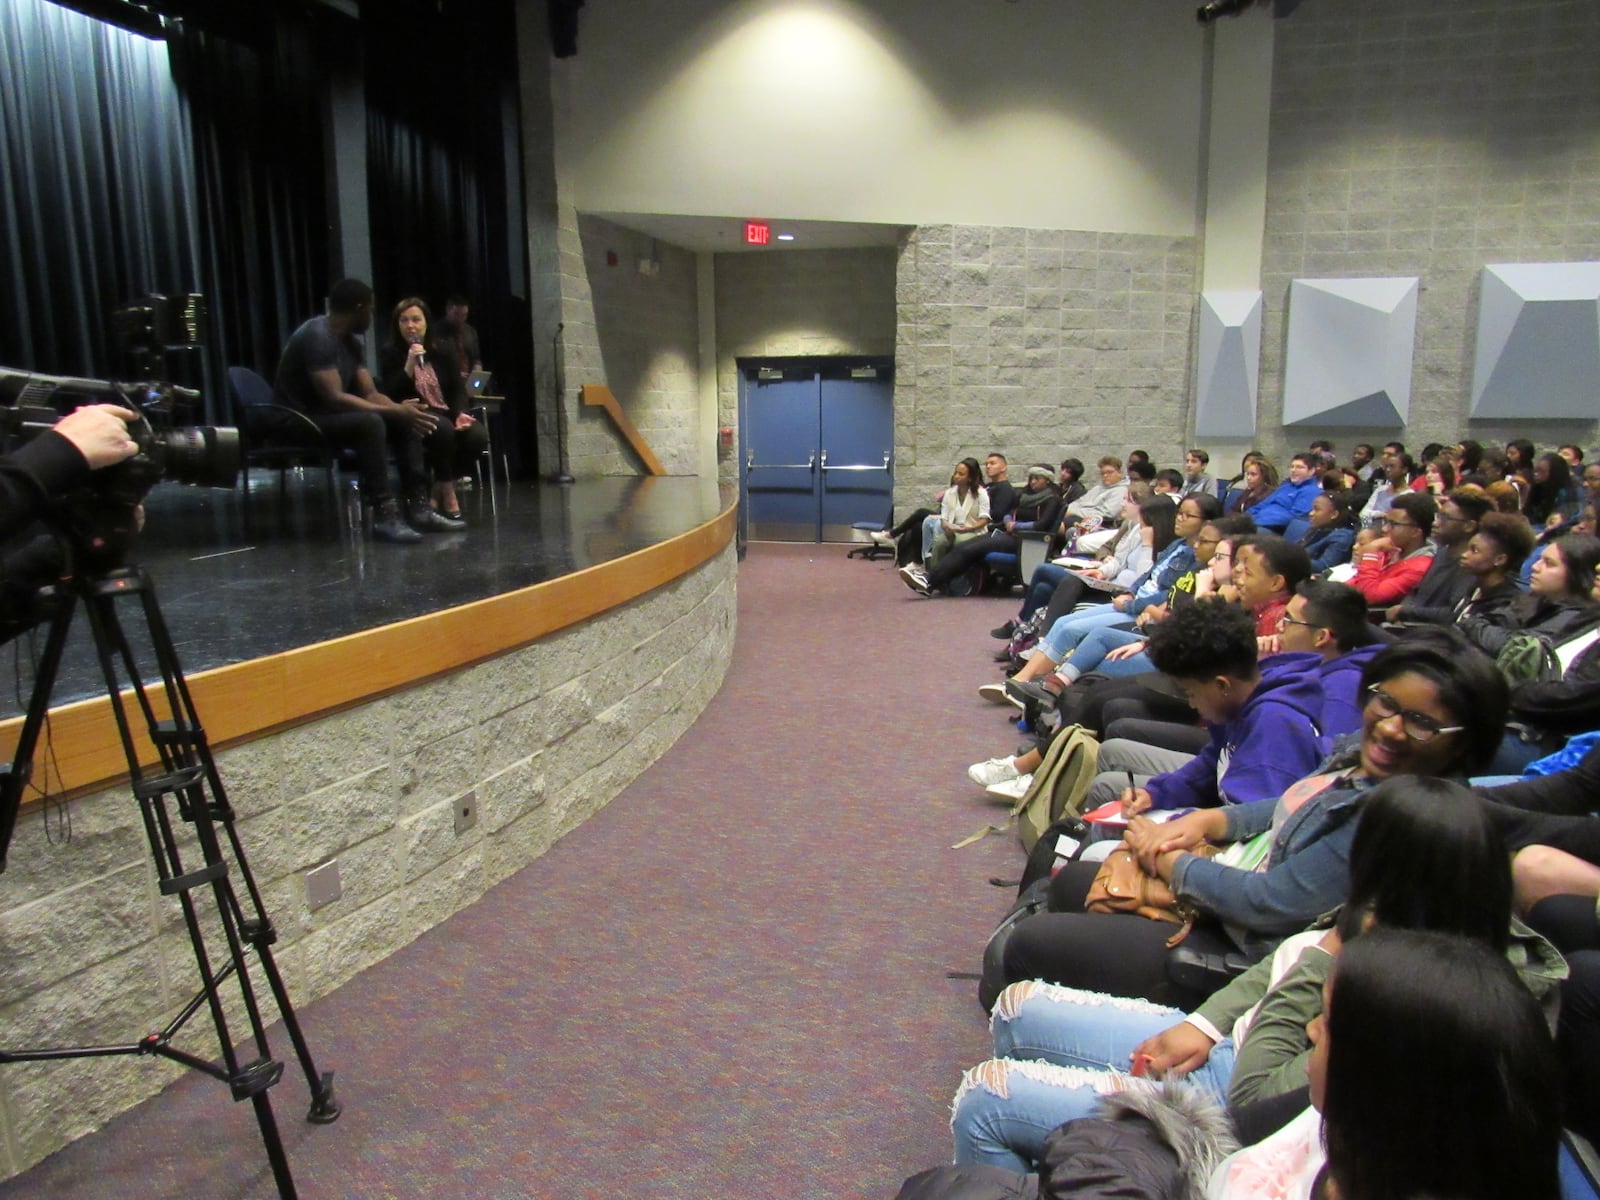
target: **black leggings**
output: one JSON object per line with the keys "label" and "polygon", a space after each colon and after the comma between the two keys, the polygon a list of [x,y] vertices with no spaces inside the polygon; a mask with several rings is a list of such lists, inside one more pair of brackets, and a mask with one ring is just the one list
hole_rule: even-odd
{"label": "black leggings", "polygon": [[[1174,984],[1167,976],[1168,940],[1179,927],[1131,914],[1101,914],[1084,912],[1083,901],[1100,864],[1076,862],[1066,864],[1053,878],[1050,890],[1050,910],[1020,922],[1007,945],[1004,957],[1005,983],[1037,979],[1117,996],[1138,997],[1188,1011],[1206,997]],[[1184,944],[1205,953],[1238,953],[1220,927],[1202,922],[1191,931]]]}

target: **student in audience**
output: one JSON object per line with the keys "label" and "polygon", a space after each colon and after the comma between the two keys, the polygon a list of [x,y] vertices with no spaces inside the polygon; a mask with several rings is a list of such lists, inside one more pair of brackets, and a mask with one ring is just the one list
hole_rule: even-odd
{"label": "student in audience", "polygon": [[1082,480],[1085,469],[1081,460],[1070,457],[1062,460],[1058,467],[1057,486],[1064,509],[1082,497],[1087,492]]}
{"label": "student in audience", "polygon": [[1377,469],[1376,456],[1374,449],[1370,443],[1357,443],[1352,450],[1351,468],[1362,482],[1370,481]]}
{"label": "student in audience", "polygon": [[[1595,601],[1596,571],[1600,564],[1600,539],[1575,533],[1545,547],[1533,564],[1529,595],[1511,608],[1494,615],[1465,615],[1456,625],[1481,651],[1497,656],[1516,632],[1532,632],[1553,648],[1565,668],[1595,641],[1600,622],[1600,605]],[[1496,622],[1509,614],[1516,621],[1512,626]]]}
{"label": "student in audience", "polygon": [[1147,811],[1241,803],[1281,795],[1291,783],[1309,773],[1323,757],[1320,724],[1324,698],[1319,678],[1294,662],[1287,669],[1259,661],[1253,619],[1240,608],[1213,599],[1185,606],[1153,628],[1148,644],[1148,662],[1175,683],[1210,732],[1209,743],[1193,756],[1115,738],[1101,745],[1098,774],[1088,790],[1084,807],[1090,810],[1120,797],[1126,817]]}
{"label": "student in audience", "polygon": [[1307,516],[1314,500],[1321,492],[1317,461],[1310,452],[1294,455],[1290,462],[1287,479],[1265,498],[1244,508],[1259,528],[1280,534],[1290,522]]}
{"label": "student in audience", "polygon": [[1392,623],[1414,624],[1418,623],[1447,624],[1453,621],[1457,605],[1475,585],[1475,580],[1461,568],[1460,560],[1481,519],[1488,513],[1492,505],[1486,493],[1472,484],[1436,498],[1438,506],[1431,533],[1434,551],[1432,560],[1415,589],[1401,601],[1385,610],[1385,619]]}
{"label": "student in audience", "polygon": [[[1505,845],[1481,805],[1450,783],[1399,778],[1374,790],[1352,844],[1350,890],[1335,920],[1321,919],[1213,995],[1185,1018],[1180,1010],[1033,981],[1014,983],[1001,992],[990,1019],[995,1057],[966,1073],[951,1108],[956,1163],[986,1162],[1016,1170],[1033,1170],[1048,1131],[1063,1122],[1090,1114],[1098,1097],[1128,1085],[1123,1062],[1154,1079],[1187,1078],[1219,1100],[1243,1105],[1305,1089],[1311,1049],[1304,1026],[1322,1010],[1322,989],[1341,949],[1372,929],[1426,929],[1471,938],[1503,954],[1533,996],[1547,1008],[1555,1001],[1562,960],[1549,943],[1518,924],[1512,915],[1510,870]],[[1396,861],[1416,864],[1416,871],[1394,871]]]}
{"label": "student in audience", "polygon": [[1215,482],[1208,472],[1210,457],[1207,451],[1197,448],[1188,450],[1185,459],[1185,472],[1183,485],[1181,491],[1184,496],[1200,494],[1217,495]]}
{"label": "student in audience", "polygon": [[1302,584],[1288,603],[1280,622],[1279,653],[1265,660],[1274,669],[1304,671],[1314,667],[1322,685],[1323,704],[1318,723],[1327,750],[1335,739],[1359,729],[1364,702],[1360,689],[1360,679],[1370,661],[1389,644],[1369,622],[1365,600],[1359,592],[1345,584],[1313,581]]}
{"label": "student in audience", "polygon": [[[1184,944],[1202,954],[1240,953],[1255,962],[1287,935],[1336,905],[1347,889],[1348,856],[1355,823],[1370,790],[1383,780],[1399,774],[1450,776],[1469,774],[1489,762],[1504,728],[1508,687],[1491,662],[1468,652],[1460,638],[1443,631],[1416,636],[1375,656],[1363,676],[1363,732],[1344,741],[1317,773],[1292,786],[1281,799],[1200,811],[1161,824],[1134,817],[1125,838],[1146,871],[1202,915]],[[1096,864],[1068,863],[1052,879],[1048,911],[1019,921],[1004,950],[1004,982],[1038,978],[1067,985],[1172,1003],[1187,994],[1167,973],[1169,926],[1134,915],[1099,915],[1082,910]],[[1268,843],[1262,870],[1241,870],[1191,853],[1195,846],[1249,840],[1260,836]]]}
{"label": "student in audience", "polygon": [[1019,494],[1009,479],[1009,465],[1006,456],[996,451],[991,451],[986,457],[984,463],[984,486],[988,494],[989,508],[989,519],[991,527],[1001,524],[1014,512]]}
{"label": "student in audience", "polygon": [[1484,485],[1484,490],[1493,503],[1496,511],[1510,515],[1521,515],[1521,495],[1516,486],[1504,479],[1496,479]]}
{"label": "student in audience", "polygon": [[1153,489],[1155,494],[1168,496],[1175,502],[1182,498],[1184,479],[1181,473],[1171,468],[1166,468],[1157,471],[1153,481]]}
{"label": "student in audience", "polygon": [[1557,454],[1547,452],[1536,457],[1532,472],[1532,485],[1529,490],[1525,511],[1531,523],[1537,528],[1552,526],[1576,520],[1581,511],[1580,490],[1573,485],[1571,469],[1566,460]]}
{"label": "student in audience", "polygon": [[1099,482],[1089,487],[1084,495],[1067,507],[1064,518],[1072,520],[1081,530],[1095,530],[1114,523],[1127,497],[1128,483],[1123,474],[1121,460],[1113,455],[1105,455],[1098,460]]}
{"label": "student in audience", "polygon": [[1309,558],[1302,547],[1275,535],[1260,534],[1233,541],[1232,580],[1238,601],[1252,612],[1259,638],[1275,638],[1289,598],[1311,574]]}
{"label": "student in audience", "polygon": [[1309,528],[1300,540],[1310,559],[1312,572],[1316,574],[1350,561],[1355,536],[1354,519],[1347,502],[1341,494],[1325,492],[1314,500],[1308,517]]}
{"label": "student in audience", "polygon": [[1323,1011],[1307,1028],[1314,1049],[1307,1067],[1312,1108],[1268,1138],[1229,1157],[1212,1175],[1211,1200],[1252,1200],[1269,1195],[1289,1200],[1409,1200],[1436,1197],[1454,1200],[1556,1200],[1560,1193],[1556,1168],[1560,1137],[1559,1097],[1551,1085],[1561,1066],[1539,1005],[1504,958],[1479,942],[1432,932],[1378,928],[1342,948],[1324,994]]}
{"label": "student in audience", "polygon": [[1383,518],[1383,533],[1358,550],[1355,575],[1351,582],[1373,607],[1395,604],[1414,591],[1430,566],[1436,548],[1430,540],[1437,509],[1430,494],[1402,493],[1396,496]]}
{"label": "student in audience", "polygon": [[1225,516],[1246,511],[1252,506],[1266,499],[1279,485],[1278,473],[1274,464],[1263,455],[1253,451],[1246,454],[1241,465],[1241,475],[1231,484],[1224,502]]}
{"label": "student in audience", "polygon": [[1584,452],[1580,447],[1570,444],[1564,444],[1558,447],[1557,452],[1562,459],[1566,461],[1571,471],[1576,473],[1581,471],[1584,458]]}
{"label": "student in audience", "polygon": [[1427,461],[1422,481],[1423,486],[1413,490],[1427,490],[1436,497],[1440,497],[1451,490],[1456,484],[1456,474],[1453,464],[1449,458],[1441,454]]}
{"label": "student in audience", "polygon": [[1495,625],[1513,623],[1517,617],[1510,611],[1523,594],[1516,581],[1523,562],[1534,548],[1534,535],[1526,520],[1519,515],[1489,512],[1481,518],[1459,561],[1460,567],[1472,583],[1471,589],[1452,610],[1449,623],[1454,624],[1467,617],[1479,617]]}
{"label": "student in audience", "polygon": [[982,468],[975,458],[967,457],[956,464],[948,487],[941,497],[939,513],[924,519],[922,531],[922,564],[908,564],[900,570],[903,579],[911,570],[917,578],[924,578],[926,569],[936,564],[938,557],[951,548],[959,541],[978,536],[987,530],[989,523],[989,496],[981,481]]}
{"label": "student in audience", "polygon": [[1464,440],[1451,448],[1448,453],[1458,481],[1463,482],[1465,476],[1476,473],[1480,470],[1484,449],[1481,444],[1473,440]]}
{"label": "student in audience", "polygon": [[1359,522],[1365,528],[1375,527],[1392,504],[1395,498],[1409,487],[1412,460],[1397,443],[1390,443],[1385,445],[1379,471],[1373,477],[1375,481],[1367,500],[1359,512]]}

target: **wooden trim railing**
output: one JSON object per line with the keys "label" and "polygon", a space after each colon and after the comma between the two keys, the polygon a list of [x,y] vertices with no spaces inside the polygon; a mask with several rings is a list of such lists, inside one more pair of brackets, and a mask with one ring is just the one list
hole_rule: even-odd
{"label": "wooden trim railing", "polygon": [[580,388],[580,397],[585,406],[600,408],[607,412],[621,434],[642,461],[650,475],[665,476],[667,472],[608,386],[587,384]]}

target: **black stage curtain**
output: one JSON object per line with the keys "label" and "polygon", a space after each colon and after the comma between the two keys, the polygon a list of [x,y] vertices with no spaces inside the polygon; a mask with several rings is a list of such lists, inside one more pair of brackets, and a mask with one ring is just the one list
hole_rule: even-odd
{"label": "black stage curtain", "polygon": [[[471,322],[480,333],[484,360],[508,402],[497,449],[518,444],[517,418],[524,407],[531,415],[532,355],[527,338],[525,225],[522,212],[520,136],[517,117],[514,9],[506,0],[442,6],[397,0],[378,9],[362,10],[368,130],[368,194],[374,288],[387,307],[407,296],[422,296],[440,322],[448,295],[461,292],[471,300]],[[380,345],[388,337],[392,314],[385,306],[375,317],[374,337]]]}
{"label": "black stage curtain", "polygon": [[201,290],[209,298],[213,378],[208,385],[220,395],[222,370],[231,365],[251,366],[270,379],[286,337],[299,323],[322,310],[330,258],[324,170],[317,29],[287,9],[248,43],[191,26],[169,36],[173,75],[181,94],[191,133],[204,278]]}
{"label": "black stage curtain", "polygon": [[42,0],[6,0],[0,7],[0,228],[3,232],[0,277],[8,313],[0,325],[0,363],[46,373],[121,378],[132,365],[116,351],[110,328],[110,313],[131,299],[153,292],[184,293],[199,290],[199,243],[187,133],[169,71],[165,46]]}

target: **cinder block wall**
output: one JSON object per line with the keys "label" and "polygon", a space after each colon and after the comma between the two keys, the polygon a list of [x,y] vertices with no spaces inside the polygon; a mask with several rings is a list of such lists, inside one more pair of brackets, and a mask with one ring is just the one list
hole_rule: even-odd
{"label": "cinder block wall", "polygon": [[[895,350],[895,250],[875,248],[759,253],[728,253],[715,255],[715,296],[719,425],[737,427],[738,359],[748,357],[891,355]],[[723,482],[737,483],[737,466],[730,452],[721,452],[719,475]]]}
{"label": "cinder block wall", "polygon": [[[695,258],[688,251],[562,206],[558,238],[565,387],[561,401],[568,407],[569,467],[576,477],[642,473],[641,464],[604,411],[579,405],[577,393],[584,384],[608,385],[669,474],[698,474],[699,465],[694,441],[698,420],[698,330]],[[654,274],[640,273],[641,257],[657,265]]]}
{"label": "cinder block wall", "polygon": [[1097,455],[1142,446],[1163,464],[1180,460],[1188,426],[1198,247],[1196,238],[930,224],[913,230],[903,245],[898,263],[896,361],[897,514],[927,504],[933,492],[947,483],[955,460],[1000,449],[1016,464]]}
{"label": "cinder block wall", "polygon": [[[323,995],[419,936],[537,857],[618,794],[690,726],[722,684],[734,641],[736,562],[732,546],[696,571],[638,600],[520,650],[352,710],[229,750],[217,756],[248,858],[280,936],[277,957],[297,1007]],[[72,804],[71,841],[51,843],[36,815],[20,823],[0,885],[0,958],[7,966],[0,1001],[0,1046],[127,1043],[166,1023],[199,986],[192,953],[175,900],[160,897],[135,800],[121,787]],[[8,1065],[0,1092],[1,1169],[13,1175],[167,1084],[178,1068],[144,1058]],[[344,895],[314,912],[307,907],[304,873],[332,858],[339,862]],[[280,1116],[303,1105],[305,1092],[286,1037],[272,1046],[289,1067],[276,1094]],[[202,1013],[181,1045],[205,1057],[218,1053],[209,1021]],[[469,793],[477,797],[478,823],[460,836],[454,832],[455,800]],[[249,1031],[232,1002],[235,1035]],[[231,1104],[225,1085],[215,1084],[218,1104]]]}
{"label": "cinder block wall", "polygon": [[1596,422],[1468,422],[1481,266],[1491,262],[1600,261],[1600,5],[1587,0],[1343,0],[1306,4],[1276,26],[1266,228],[1263,263],[1264,315],[1259,439],[1277,453],[1304,446],[1317,430],[1280,428],[1288,283],[1295,277],[1421,276],[1410,425],[1404,430],[1328,431],[1343,454],[1354,441],[1401,438],[1410,446],[1470,436],[1489,443],[1523,435],[1550,446],[1566,440],[1593,447],[1600,438]]}

